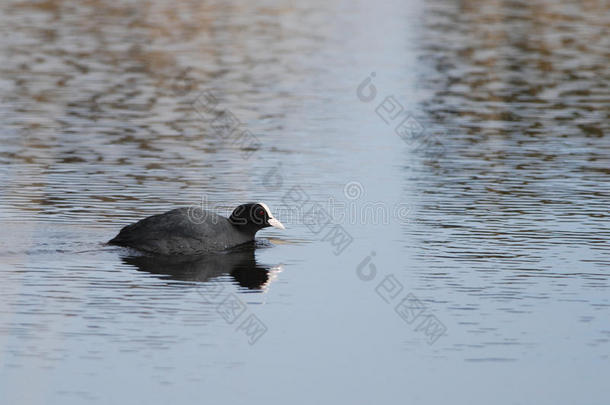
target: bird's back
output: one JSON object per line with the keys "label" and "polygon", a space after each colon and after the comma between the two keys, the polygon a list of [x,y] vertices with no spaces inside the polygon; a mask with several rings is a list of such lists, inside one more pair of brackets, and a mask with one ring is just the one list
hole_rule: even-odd
{"label": "bird's back", "polygon": [[224,217],[197,207],[186,207],[172,210],[165,213],[151,216],[123,228],[116,237],[109,241],[110,244],[130,247],[149,252],[160,254],[196,254],[222,250],[248,241],[253,238],[248,235],[242,234]]}

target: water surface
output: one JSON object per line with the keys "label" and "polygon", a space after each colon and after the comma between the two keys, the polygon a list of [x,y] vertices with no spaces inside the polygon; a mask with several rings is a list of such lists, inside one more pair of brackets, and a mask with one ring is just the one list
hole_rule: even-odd
{"label": "water surface", "polygon": [[[547,1],[465,1],[301,2],[132,1],[71,3],[51,0],[38,3],[10,1],[1,6],[0,129],[0,397],[3,403],[201,403],[457,403],[539,404],[606,403],[609,366],[610,167],[609,8],[605,2]],[[266,201],[288,230],[265,229],[254,246],[220,256],[157,260],[103,244],[129,222],[179,206],[201,205],[227,216],[239,202]]]}

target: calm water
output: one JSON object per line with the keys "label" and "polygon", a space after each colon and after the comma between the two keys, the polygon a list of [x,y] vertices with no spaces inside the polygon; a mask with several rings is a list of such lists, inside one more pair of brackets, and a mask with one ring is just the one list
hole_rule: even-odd
{"label": "calm water", "polygon": [[[462,1],[306,2],[124,1],[48,2],[7,1],[0,8],[0,192],[0,402],[5,403],[297,403],[542,404],[607,404],[610,366],[610,139],[610,5],[604,1]],[[200,205],[227,215],[238,202],[266,201],[288,230],[262,230],[255,247],[203,258],[155,259],[104,245],[124,224],[177,206]]]}

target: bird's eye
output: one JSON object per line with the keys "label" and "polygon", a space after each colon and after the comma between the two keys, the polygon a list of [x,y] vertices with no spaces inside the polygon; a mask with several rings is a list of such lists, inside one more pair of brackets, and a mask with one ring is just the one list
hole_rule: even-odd
{"label": "bird's eye", "polygon": [[258,210],[258,215],[260,216],[264,216],[264,211],[262,210]]}

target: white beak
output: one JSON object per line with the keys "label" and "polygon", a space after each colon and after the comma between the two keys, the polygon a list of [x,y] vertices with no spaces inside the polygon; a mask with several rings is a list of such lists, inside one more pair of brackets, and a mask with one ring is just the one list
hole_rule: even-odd
{"label": "white beak", "polygon": [[268,224],[276,228],[283,230],[285,230],[285,228],[283,224],[275,218],[272,217],[268,219]]}

